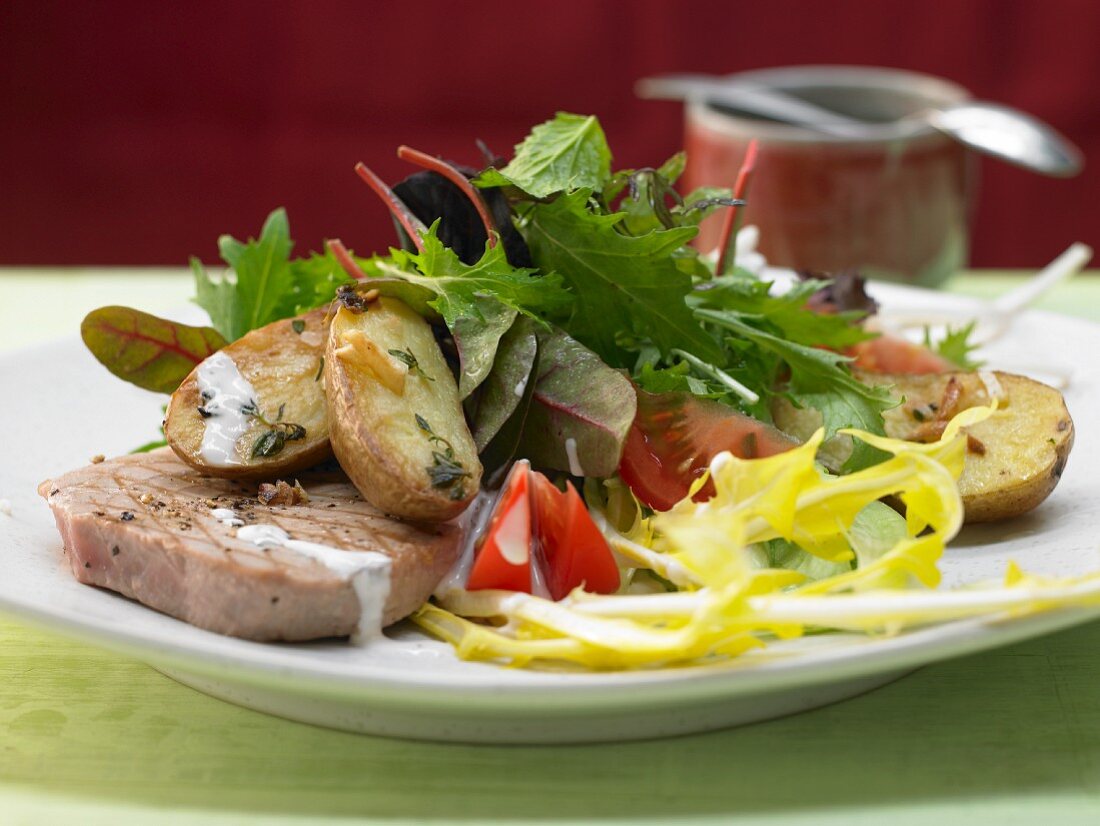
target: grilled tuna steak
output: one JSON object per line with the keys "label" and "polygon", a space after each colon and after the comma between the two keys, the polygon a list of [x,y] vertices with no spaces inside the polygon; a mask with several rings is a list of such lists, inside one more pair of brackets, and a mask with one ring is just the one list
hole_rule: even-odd
{"label": "grilled tuna steak", "polygon": [[298,641],[353,634],[362,616],[378,606],[361,605],[353,580],[317,559],[284,546],[263,547],[236,536],[240,523],[276,526],[301,544],[315,543],[346,551],[374,551],[390,558],[390,587],[364,596],[383,602],[382,622],[385,626],[405,617],[423,603],[457,557],[462,531],[455,523],[419,526],[390,519],[365,502],[340,471],[313,470],[297,477],[308,494],[308,503],[267,507],[256,498],[254,485],[204,476],[164,449],[145,454],[125,456],[76,470],[42,484],[39,489],[53,511],[74,575],[81,582],[111,589],[199,627],[247,639]]}

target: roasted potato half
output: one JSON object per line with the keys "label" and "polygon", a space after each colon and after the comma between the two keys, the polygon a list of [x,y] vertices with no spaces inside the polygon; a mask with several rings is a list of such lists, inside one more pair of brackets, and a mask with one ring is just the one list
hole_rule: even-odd
{"label": "roasted potato half", "polygon": [[[1056,488],[1074,441],[1074,426],[1061,392],[1026,377],[995,371],[992,378],[999,387],[1000,407],[990,418],[967,429],[968,447],[964,468],[958,484],[968,523],[998,521],[1023,514],[1040,504]],[[937,438],[943,425],[954,413],[990,402],[990,389],[980,373],[959,372],[939,374],[857,374],[864,382],[890,385],[904,403],[884,414],[886,434],[895,438],[925,441]],[[820,414],[811,410],[795,410],[786,400],[778,400],[773,409],[779,427],[803,439],[821,424]],[[842,441],[831,446],[835,456],[845,450]]]}
{"label": "roasted potato half", "polygon": [[327,338],[326,309],[316,309],[296,319],[280,320],[250,332],[201,363],[173,394],[166,411],[165,438],[176,454],[185,462],[209,475],[232,478],[270,479],[305,469],[331,457],[324,386],[321,374],[321,363]]}
{"label": "roasted potato half", "polygon": [[427,322],[398,299],[380,298],[366,304],[363,312],[341,307],[332,319],[325,358],[324,372],[332,446],[339,463],[366,500],[388,514],[409,520],[440,521],[454,517],[466,508],[479,489],[482,467],[459,401],[456,383]]}

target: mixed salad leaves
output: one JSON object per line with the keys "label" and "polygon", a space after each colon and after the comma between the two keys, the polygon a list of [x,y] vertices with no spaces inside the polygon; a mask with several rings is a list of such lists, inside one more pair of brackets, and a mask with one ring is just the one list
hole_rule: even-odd
{"label": "mixed salad leaves", "polygon": [[[605,134],[595,117],[561,113],[533,129],[508,162],[490,157],[484,169],[461,168],[403,146],[398,155],[423,168],[391,189],[362,164],[356,171],[391,209],[400,242],[386,254],[358,255],[338,240],[296,259],[285,211],[272,212],[256,239],[221,238],[217,244],[228,274],[212,276],[193,259],[197,303],[210,315],[211,327],[189,327],[116,306],[91,313],[81,329],[91,351],[115,374],[153,391],[170,392],[208,355],[252,329],[364,292],[399,299],[434,325],[441,348],[452,363],[466,418],[492,488],[504,489],[464,587],[453,588],[413,617],[426,629],[455,643],[461,655],[513,662],[567,661],[591,667],[649,666],[737,654],[771,638],[797,635],[819,627],[882,631],[986,609],[987,602],[968,594],[905,591],[938,583],[936,560],[963,523],[957,484],[967,442],[960,429],[991,414],[997,403],[959,413],[933,443],[886,439],[882,413],[900,402],[886,386],[864,384],[850,371],[851,353],[874,346],[875,336],[859,323],[873,307],[857,279],[806,277],[784,290],[742,268],[731,253],[750,169],[732,190],[710,187],[682,195],[674,187],[686,161],[681,152],[655,168],[615,170]],[[771,426],[774,398],[821,411],[824,426],[800,445]],[[703,217],[726,209],[728,230],[716,258],[691,246]],[[922,351],[930,358],[972,366],[965,329]],[[1034,607],[1041,584],[1012,570],[1005,604]],[[818,447],[839,434],[853,443],[841,467],[831,474],[818,463]]]}

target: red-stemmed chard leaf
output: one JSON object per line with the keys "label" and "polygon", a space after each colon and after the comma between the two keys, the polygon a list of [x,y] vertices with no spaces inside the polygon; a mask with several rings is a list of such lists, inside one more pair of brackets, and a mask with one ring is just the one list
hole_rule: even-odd
{"label": "red-stemmed chard leaf", "polygon": [[377,174],[361,162],[355,165],[355,171],[359,176],[383,201],[395,219],[406,232],[417,249],[422,251],[423,247],[420,237],[428,230],[425,225]]}
{"label": "red-stemmed chard leaf", "polygon": [[[718,276],[729,274],[733,268],[736,237],[744,214],[739,204],[727,209],[718,245],[718,258],[715,271]],[[755,169],[759,144],[755,139],[749,142],[744,160],[738,173],[733,192],[733,200],[744,201]]]}
{"label": "red-stemmed chard leaf", "polygon": [[81,325],[81,335],[86,345],[99,362],[117,377],[150,391],[164,393],[173,393],[196,365],[227,344],[226,340],[212,327],[196,327],[169,321],[135,309],[119,306],[107,306],[93,311],[86,316]]}
{"label": "red-stemmed chard leaf", "polygon": [[402,144],[397,151],[398,157],[442,176],[458,187],[471,203],[481,221],[487,237],[489,246],[494,247],[498,241],[498,236],[492,217],[486,204],[480,193],[460,170],[444,161]]}
{"label": "red-stemmed chard leaf", "polygon": [[627,434],[635,416],[637,401],[633,386],[624,374],[607,366],[596,354],[560,330],[538,330],[538,360],[537,379],[519,453],[529,459],[535,467],[567,471],[576,476],[605,477],[616,473]]}

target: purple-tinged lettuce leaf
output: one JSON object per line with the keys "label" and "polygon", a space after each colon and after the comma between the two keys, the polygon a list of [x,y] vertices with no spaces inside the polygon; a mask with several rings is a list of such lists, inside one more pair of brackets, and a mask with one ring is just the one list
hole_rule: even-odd
{"label": "purple-tinged lettuce leaf", "polygon": [[579,476],[603,477],[612,475],[617,470],[626,436],[635,415],[637,403],[634,388],[624,374],[607,366],[594,352],[559,330],[539,331],[539,367],[534,393],[518,455],[530,459],[536,467],[566,471]]}

